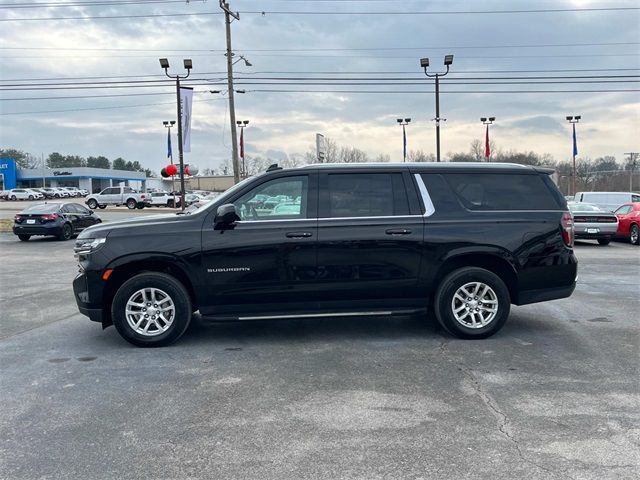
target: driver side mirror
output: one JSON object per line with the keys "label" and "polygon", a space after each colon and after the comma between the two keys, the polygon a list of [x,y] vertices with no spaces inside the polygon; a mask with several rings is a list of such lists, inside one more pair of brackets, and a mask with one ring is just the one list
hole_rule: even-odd
{"label": "driver side mirror", "polygon": [[221,227],[228,226],[241,219],[237,212],[236,208],[234,204],[224,204],[218,208],[215,217],[214,221],[214,225],[216,228]]}

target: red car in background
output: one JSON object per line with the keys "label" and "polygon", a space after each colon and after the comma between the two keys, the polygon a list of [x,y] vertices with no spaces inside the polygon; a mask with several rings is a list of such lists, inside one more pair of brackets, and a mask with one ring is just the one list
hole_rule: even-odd
{"label": "red car in background", "polygon": [[615,213],[619,222],[616,236],[621,237],[628,238],[633,245],[640,245],[640,202],[626,203],[615,210]]}

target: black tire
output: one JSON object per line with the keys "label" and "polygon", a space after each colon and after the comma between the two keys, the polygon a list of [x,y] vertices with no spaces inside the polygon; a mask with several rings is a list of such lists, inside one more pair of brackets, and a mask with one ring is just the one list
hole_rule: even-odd
{"label": "black tire", "polygon": [[28,241],[31,237],[31,235],[25,234],[18,234],[18,237],[20,241]]}
{"label": "black tire", "polygon": [[173,200],[168,200],[167,205],[168,208],[175,208],[175,201]]}
{"label": "black tire", "polygon": [[106,207],[106,205],[99,205],[100,210],[101,209],[105,209]]}
{"label": "black tire", "polygon": [[127,208],[131,209],[131,210],[136,208],[137,204],[138,203],[134,200],[136,199],[128,199],[126,202],[126,204]]}
{"label": "black tire", "polygon": [[636,224],[632,224],[630,228],[630,235],[629,237],[631,244],[636,245],[640,245],[640,227]]}
{"label": "black tire", "polygon": [[70,223],[66,223],[62,226],[62,230],[59,236],[58,237],[59,240],[66,241],[70,239],[73,235],[73,227]]}
{"label": "black tire", "polygon": [[28,198],[28,200],[33,200],[34,199],[33,195],[29,195]]}
{"label": "black tire", "polygon": [[[434,299],[434,308],[436,316],[441,326],[451,334],[461,339],[481,339],[489,337],[499,331],[508,319],[510,308],[510,295],[505,283],[495,274],[487,270],[476,267],[465,267],[454,271],[446,276],[437,289]],[[484,326],[476,328],[464,325],[464,319],[457,321],[453,309],[454,296],[459,289],[467,284],[478,282],[490,287],[497,302],[497,310],[491,320]],[[483,308],[482,304],[476,304],[474,299],[469,304],[472,311],[475,304],[479,308]],[[467,314],[467,316],[471,315],[475,322],[475,311]]]}
{"label": "black tire", "polygon": [[605,246],[609,244],[611,241],[611,237],[605,237],[607,238],[602,238],[598,239],[598,243],[601,245]]}
{"label": "black tire", "polygon": [[[112,320],[117,330],[123,338],[132,344],[141,347],[160,347],[169,345],[181,337],[189,325],[192,313],[191,301],[187,291],[183,285],[172,276],[162,273],[149,272],[137,275],[124,283],[117,291],[112,304]],[[156,288],[166,293],[173,303],[175,308],[175,314],[167,330],[161,333],[151,336],[141,334],[134,330],[132,326],[128,323],[125,311],[128,301],[136,292],[146,288]]]}
{"label": "black tire", "polygon": [[87,202],[88,207],[93,210],[94,210],[99,207],[97,200],[93,199],[89,199]]}
{"label": "black tire", "polygon": [[138,203],[136,206],[137,209],[142,209],[144,208],[144,204],[142,203]]}
{"label": "black tire", "polygon": [[9,198],[11,199],[9,200],[16,201],[16,199],[17,199],[15,195],[13,195]]}

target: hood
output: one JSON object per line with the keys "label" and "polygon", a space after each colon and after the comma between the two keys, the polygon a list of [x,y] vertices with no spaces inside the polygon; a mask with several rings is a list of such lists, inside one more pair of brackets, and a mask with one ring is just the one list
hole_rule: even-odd
{"label": "hood", "polygon": [[79,234],[78,238],[85,238],[106,237],[113,234],[120,235],[125,235],[135,230],[141,230],[145,233],[153,234],[156,231],[167,228],[167,226],[174,225],[179,229],[181,224],[192,223],[199,220],[202,221],[206,215],[180,215],[173,213],[168,214],[146,215],[143,217],[135,217],[116,221],[101,223],[90,227],[84,230]]}

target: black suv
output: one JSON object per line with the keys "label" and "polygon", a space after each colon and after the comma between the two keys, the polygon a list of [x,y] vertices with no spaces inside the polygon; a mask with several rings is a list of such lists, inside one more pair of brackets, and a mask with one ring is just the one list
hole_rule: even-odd
{"label": "black suv", "polygon": [[271,168],[265,174],[242,181],[207,205],[186,214],[169,214],[109,223],[87,229],[79,235],[75,248],[81,271],[72,284],[80,311],[105,327],[113,323],[124,338],[137,346],[160,346],[170,344],[184,333],[195,310],[205,317],[242,320],[386,315],[433,311],[441,326],[459,338],[486,338],[501,329],[508,317],[511,303],[519,305],[568,297],[574,290],[578,264],[573,252],[573,223],[564,198],[550,178],[552,170],[507,164],[424,163],[416,164],[323,164],[294,169]]}

